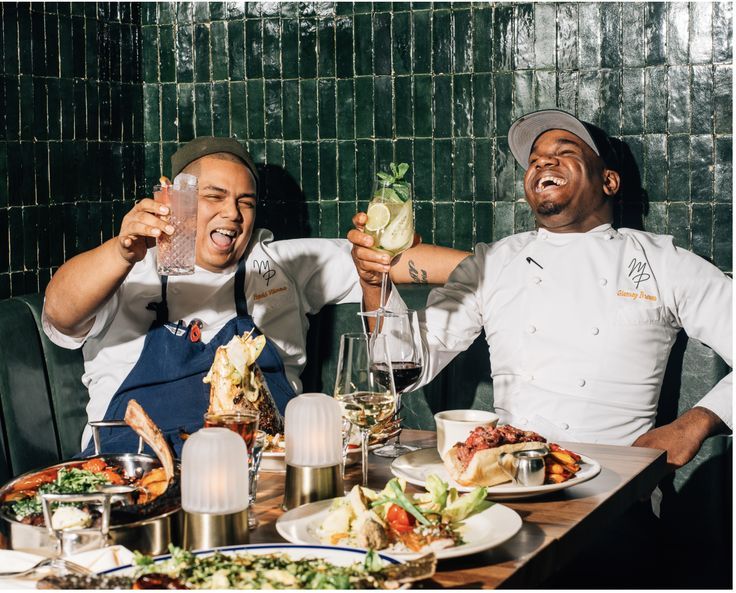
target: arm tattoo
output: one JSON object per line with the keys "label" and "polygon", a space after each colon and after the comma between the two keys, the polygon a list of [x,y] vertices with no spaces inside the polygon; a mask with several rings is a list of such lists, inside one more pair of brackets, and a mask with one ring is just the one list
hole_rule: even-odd
{"label": "arm tattoo", "polygon": [[421,269],[417,269],[413,261],[414,260],[409,260],[408,263],[409,273],[413,283],[418,284],[428,284],[427,275],[426,270]]}

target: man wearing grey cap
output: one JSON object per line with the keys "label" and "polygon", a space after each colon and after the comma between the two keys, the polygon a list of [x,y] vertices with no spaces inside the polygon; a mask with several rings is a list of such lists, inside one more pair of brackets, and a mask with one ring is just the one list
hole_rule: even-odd
{"label": "man wearing grey cap", "polygon": [[[201,382],[212,363],[216,347],[254,328],[268,339],[257,361],[281,413],[290,397],[301,390],[300,374],[306,362],[307,314],[319,311],[324,304],[359,301],[360,289],[346,239],[300,239],[275,242],[270,231],[253,228],[260,180],[252,158],[237,139],[202,137],[185,144],[172,156],[172,178],[182,172],[198,177],[198,198],[195,271],[192,275],[159,277],[156,268],[155,238],[175,232],[165,218],[169,209],[151,199],[142,199],[124,216],[119,234],[102,245],[69,260],[54,275],[47,289],[43,315],[43,327],[51,340],[64,348],[83,348],[85,363],[84,383],[91,395],[87,409],[89,420],[121,418],[131,397],[139,401],[178,451],[182,443],[180,434],[201,428],[210,388]],[[392,274],[394,281],[411,282],[407,261],[426,271],[428,282],[443,282],[465,252],[420,244],[404,257]],[[130,430],[104,433],[102,449],[134,450],[137,440]],[[82,447],[90,442],[89,427],[83,435]]]}
{"label": "man wearing grey cap", "polygon": [[[644,446],[666,450],[669,465],[678,468],[691,460],[707,437],[732,428],[732,375],[728,375],[688,411],[667,426],[653,428],[668,356],[680,329],[714,349],[730,366],[732,362],[732,281],[704,259],[675,246],[672,237],[623,228],[613,229],[613,203],[621,184],[619,158],[605,132],[561,110],[545,110],[522,116],[509,130],[509,147],[524,170],[524,194],[536,218],[537,230],[509,236],[492,244],[477,244],[474,255],[460,263],[446,285],[431,292],[421,322],[426,363],[418,386],[431,380],[458,353],[469,347],[483,328],[488,341],[494,389],[494,406],[502,421],[556,440]],[[362,213],[353,218],[357,228],[349,232],[368,310],[377,306],[380,273],[389,268],[368,249],[373,239],[361,232],[366,217]],[[393,311],[405,307],[395,290],[386,305]]]}

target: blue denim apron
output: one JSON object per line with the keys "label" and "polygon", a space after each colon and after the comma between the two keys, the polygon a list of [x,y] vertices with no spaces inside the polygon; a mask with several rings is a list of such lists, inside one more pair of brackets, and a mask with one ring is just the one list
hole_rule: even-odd
{"label": "blue denim apron", "polygon": [[[148,331],[140,357],[113,397],[106,411],[104,420],[118,420],[124,417],[128,401],[135,398],[162,431],[179,458],[183,441],[179,433],[192,433],[203,426],[203,416],[209,406],[210,385],[202,383],[212,364],[217,348],[228,343],[235,336],[254,330],[253,335],[261,335],[248,312],[244,291],[245,261],[244,256],[238,263],[234,285],[234,297],[236,305],[236,317],[228,321],[209,343],[205,344],[197,337],[201,334],[193,321],[187,327],[182,320],[174,324],[168,321],[167,290],[167,276],[161,276],[162,297],[160,303],[149,303],[148,308],[156,311],[156,318]],[[283,363],[274,345],[268,340],[257,361],[279,410],[283,415],[287,402],[296,395],[285,375]],[[138,445],[138,436],[129,428],[107,428],[99,430],[103,453],[135,452]],[[91,455],[94,447],[91,443],[81,455]]]}

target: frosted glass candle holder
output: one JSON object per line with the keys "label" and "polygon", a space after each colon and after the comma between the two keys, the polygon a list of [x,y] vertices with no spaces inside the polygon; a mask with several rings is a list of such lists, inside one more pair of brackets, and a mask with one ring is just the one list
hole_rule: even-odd
{"label": "frosted glass candle holder", "polygon": [[181,489],[183,511],[190,513],[228,514],[242,511],[248,507],[248,455],[245,443],[239,435],[225,428],[204,428],[191,435],[184,444],[182,452]]}

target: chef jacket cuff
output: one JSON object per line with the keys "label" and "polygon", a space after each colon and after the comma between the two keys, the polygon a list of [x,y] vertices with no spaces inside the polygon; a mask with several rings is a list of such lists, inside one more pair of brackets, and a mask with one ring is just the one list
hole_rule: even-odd
{"label": "chef jacket cuff", "polygon": [[731,395],[733,391],[732,377],[732,373],[725,377],[695,405],[701,407],[708,409],[718,416],[731,430],[733,430],[732,407]]}
{"label": "chef jacket cuff", "polygon": [[84,343],[90,335],[95,335],[100,332],[105,321],[104,315],[97,315],[92,326],[89,331],[82,336],[70,336],[61,332],[51,323],[46,314],[44,308],[41,315],[41,322],[43,330],[51,342],[60,347],[67,349],[78,349],[82,347]]}

